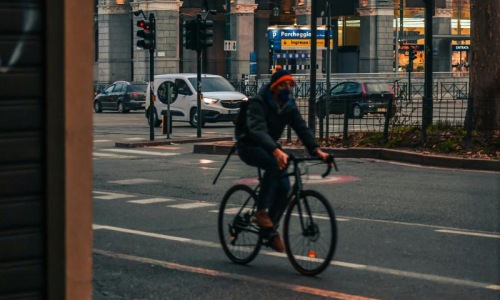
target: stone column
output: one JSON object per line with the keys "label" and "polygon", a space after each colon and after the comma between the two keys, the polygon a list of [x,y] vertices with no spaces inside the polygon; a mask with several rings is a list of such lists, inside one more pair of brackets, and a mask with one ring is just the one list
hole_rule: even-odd
{"label": "stone column", "polygon": [[392,72],[393,62],[393,41],[394,35],[393,30],[394,8],[394,4],[393,0],[365,0],[360,2],[360,7],[358,11],[360,15],[360,44],[359,73],[366,73]]}
{"label": "stone column", "polygon": [[[180,60],[179,49],[182,45],[180,38],[182,27],[180,23],[179,11],[183,1],[177,0],[137,0],[132,3],[132,11],[143,10],[147,18],[149,18],[149,13],[154,13],[156,22],[156,41],[155,62],[154,75],[169,73],[178,73]],[[134,16],[133,29],[133,50],[134,80],[140,80],[149,81],[149,51],[135,46],[138,39],[135,32],[139,29],[136,25],[136,22],[144,17],[142,15],[138,17]]]}
{"label": "stone column", "polygon": [[237,41],[237,51],[231,53],[231,79],[241,79],[243,75],[248,75],[250,72],[250,52],[254,51],[254,35],[255,31],[254,14],[258,4],[253,0],[235,0],[231,7],[231,18],[230,22],[231,32],[230,36]]}
{"label": "stone column", "polygon": [[130,11],[129,0],[125,0],[124,4],[117,5],[115,0],[100,0],[98,3],[98,69],[96,80],[100,82],[113,82],[119,80],[132,80],[132,75],[131,52],[132,52],[131,43],[132,38],[131,33],[132,21]]}
{"label": "stone column", "polygon": [[[437,38],[433,40],[433,51],[437,51],[437,55],[433,57],[433,72],[451,72],[451,38]],[[451,35],[452,33],[451,23],[452,15],[452,0],[447,0],[446,4],[447,8],[441,9],[436,7],[436,12],[433,21],[433,35]]]}

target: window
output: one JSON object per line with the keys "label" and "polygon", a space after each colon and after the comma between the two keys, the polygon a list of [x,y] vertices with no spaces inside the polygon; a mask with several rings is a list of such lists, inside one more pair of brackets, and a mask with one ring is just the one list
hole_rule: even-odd
{"label": "window", "polygon": [[106,89],[105,92],[106,93],[111,93],[112,92],[114,87],[116,86],[114,85],[112,85]]}
{"label": "window", "polygon": [[338,94],[342,93],[345,86],[345,85],[346,84],[342,83],[338,85],[332,89],[331,93],[332,95],[337,94]]}
{"label": "window", "polygon": [[[234,92],[235,90],[233,86],[225,79],[221,77],[202,77],[202,83],[201,88],[202,92],[212,92],[229,91]],[[197,85],[197,78],[195,77],[193,78],[189,78],[189,80],[194,87],[198,86]]]}
{"label": "window", "polygon": [[121,83],[117,83],[115,86],[114,90],[112,91],[115,93],[122,92],[126,89],[124,89],[124,85]]}
{"label": "window", "polygon": [[186,82],[182,79],[177,79],[176,78],[175,83],[178,89],[178,93],[184,95],[192,95],[192,93],[189,87]]}
{"label": "window", "polygon": [[348,93],[355,93],[359,91],[359,84],[357,83],[347,83],[346,86],[345,92]]}

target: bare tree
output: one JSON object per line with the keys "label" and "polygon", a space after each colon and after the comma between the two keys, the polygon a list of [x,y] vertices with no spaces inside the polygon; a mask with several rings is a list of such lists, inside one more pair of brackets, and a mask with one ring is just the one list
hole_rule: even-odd
{"label": "bare tree", "polygon": [[470,92],[473,113],[472,120],[472,128],[479,131],[493,133],[493,130],[500,130],[500,0],[471,0],[471,55],[470,78]]}

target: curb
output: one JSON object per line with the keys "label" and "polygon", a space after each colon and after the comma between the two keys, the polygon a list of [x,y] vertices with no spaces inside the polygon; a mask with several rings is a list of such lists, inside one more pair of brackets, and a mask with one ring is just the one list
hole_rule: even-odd
{"label": "curb", "polygon": [[153,141],[149,141],[127,142],[115,142],[115,147],[120,148],[136,148],[150,146],[168,145],[177,144],[196,143],[203,142],[201,143],[215,142],[233,141],[233,137],[210,137],[208,138],[177,138],[165,139]]}
{"label": "curb", "polygon": [[[417,153],[390,149],[378,148],[322,148],[324,151],[333,153],[336,157],[343,158],[367,158],[401,162],[420,165],[460,169],[465,169],[491,171],[500,172],[500,161],[495,160],[475,159],[469,159]],[[202,154],[227,155],[234,143],[231,139],[230,141],[209,143],[195,143],[193,146],[193,153]],[[285,147],[283,148],[297,155],[304,155],[308,153],[303,148],[291,148]]]}

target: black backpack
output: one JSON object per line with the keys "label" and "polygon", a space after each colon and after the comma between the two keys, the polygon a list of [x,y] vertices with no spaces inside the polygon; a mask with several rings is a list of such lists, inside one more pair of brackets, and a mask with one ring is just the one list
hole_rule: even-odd
{"label": "black backpack", "polygon": [[246,124],[247,113],[248,107],[250,101],[257,101],[262,103],[264,107],[265,112],[267,113],[267,106],[263,104],[262,99],[259,95],[254,97],[248,99],[250,100],[242,101],[241,103],[239,112],[235,122],[235,137],[237,141],[240,141],[244,139],[247,133]]}

